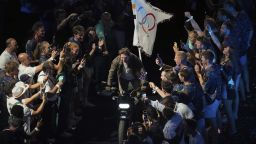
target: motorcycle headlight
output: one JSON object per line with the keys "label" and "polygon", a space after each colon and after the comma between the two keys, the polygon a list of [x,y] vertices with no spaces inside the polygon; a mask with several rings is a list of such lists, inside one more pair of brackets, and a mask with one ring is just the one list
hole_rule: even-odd
{"label": "motorcycle headlight", "polygon": [[121,103],[118,105],[120,109],[129,109],[130,108],[130,104],[125,103]]}

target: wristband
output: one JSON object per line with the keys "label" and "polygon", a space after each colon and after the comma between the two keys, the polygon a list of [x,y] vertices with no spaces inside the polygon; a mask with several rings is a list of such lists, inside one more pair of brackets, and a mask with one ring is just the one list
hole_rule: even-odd
{"label": "wristband", "polygon": [[193,16],[189,16],[191,17],[185,21],[188,22],[192,20],[193,18]]}
{"label": "wristband", "polygon": [[55,58],[51,57],[47,60],[49,61],[53,61],[54,59]]}
{"label": "wristband", "polygon": [[84,67],[81,65],[79,65],[78,68],[81,69]]}
{"label": "wristband", "polygon": [[59,58],[59,61],[64,61],[64,58]]}
{"label": "wristband", "polygon": [[35,131],[39,132],[40,131],[37,127],[33,128],[35,129]]}
{"label": "wristband", "polygon": [[58,84],[55,85],[59,90],[60,86],[59,84]]}

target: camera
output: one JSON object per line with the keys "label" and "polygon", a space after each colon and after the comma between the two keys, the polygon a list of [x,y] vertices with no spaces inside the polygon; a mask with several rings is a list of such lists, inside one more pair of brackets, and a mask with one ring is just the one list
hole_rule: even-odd
{"label": "camera", "polygon": [[143,119],[145,123],[148,122],[148,115],[146,110],[144,110],[143,113]]}

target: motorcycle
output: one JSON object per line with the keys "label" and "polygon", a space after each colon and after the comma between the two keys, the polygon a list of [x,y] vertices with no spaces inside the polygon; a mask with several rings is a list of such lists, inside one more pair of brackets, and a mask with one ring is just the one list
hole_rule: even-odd
{"label": "motorcycle", "polygon": [[133,90],[132,91],[125,94],[116,98],[117,100],[119,116],[118,133],[118,142],[119,144],[123,144],[126,142],[127,138],[127,131],[130,126],[137,122],[141,122],[147,119],[147,115],[145,112],[145,104],[143,100],[146,96],[146,92],[140,88]]}

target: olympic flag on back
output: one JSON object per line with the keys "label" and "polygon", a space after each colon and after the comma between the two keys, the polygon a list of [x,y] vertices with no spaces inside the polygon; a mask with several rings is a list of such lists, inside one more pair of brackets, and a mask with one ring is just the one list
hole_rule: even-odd
{"label": "olympic flag on back", "polygon": [[173,16],[170,14],[168,14],[153,6],[143,0],[132,0],[132,5],[133,13],[135,16],[134,22],[135,26],[134,32],[133,43],[134,46],[140,46],[144,52],[151,56],[153,49],[155,39],[156,35],[157,28],[157,24],[167,19],[169,19]]}

